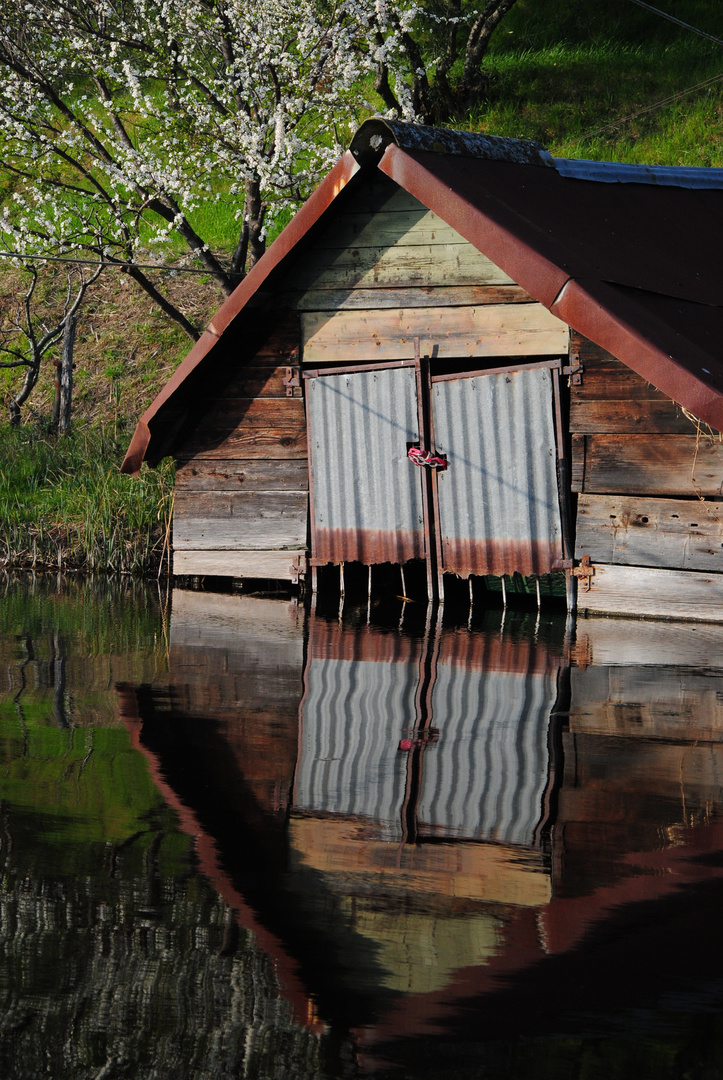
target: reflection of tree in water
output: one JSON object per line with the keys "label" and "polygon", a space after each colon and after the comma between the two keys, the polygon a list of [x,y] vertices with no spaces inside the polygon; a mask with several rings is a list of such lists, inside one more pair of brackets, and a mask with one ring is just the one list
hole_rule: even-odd
{"label": "reflection of tree in water", "polygon": [[51,1074],[55,1077],[149,1077],[319,1077],[319,1040],[293,1021],[289,1007],[280,997],[272,963],[247,934],[239,930],[226,904],[178,856],[179,839],[161,818],[148,824],[150,829],[110,852],[109,845],[87,845],[74,856],[86,863],[84,873],[64,874],[64,846],[45,845],[39,838],[51,819],[4,806],[0,818],[0,1072],[5,1079]]}

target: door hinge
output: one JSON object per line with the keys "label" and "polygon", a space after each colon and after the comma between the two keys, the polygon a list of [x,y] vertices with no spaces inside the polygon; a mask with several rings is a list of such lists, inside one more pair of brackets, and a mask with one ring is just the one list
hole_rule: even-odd
{"label": "door hinge", "polygon": [[578,386],[582,385],[582,381],[583,367],[578,358],[572,358],[572,362],[562,368],[562,372],[570,377],[570,385],[574,386]]}
{"label": "door hinge", "polygon": [[586,555],[581,558],[580,565],[572,568],[572,572],[573,576],[585,581],[585,591],[589,591],[591,587],[591,581],[595,571],[590,562],[590,556]]}
{"label": "door hinge", "polygon": [[563,366],[562,373],[570,377],[570,385],[578,387],[582,384],[583,367],[580,361],[579,350],[579,346],[571,340],[569,357],[570,361],[569,365]]}
{"label": "door hinge", "polygon": [[579,565],[575,566],[575,560],[571,558],[563,558],[556,560],[552,565],[553,571],[565,570],[569,570],[574,577],[585,580],[586,584],[586,591],[589,591],[591,586],[591,579],[594,575],[595,571],[590,562],[590,556],[586,555],[581,558]]}
{"label": "door hinge", "polygon": [[285,375],[282,381],[286,389],[286,396],[290,397],[294,396],[294,389],[300,387],[300,382],[298,372],[296,369],[287,366]]}

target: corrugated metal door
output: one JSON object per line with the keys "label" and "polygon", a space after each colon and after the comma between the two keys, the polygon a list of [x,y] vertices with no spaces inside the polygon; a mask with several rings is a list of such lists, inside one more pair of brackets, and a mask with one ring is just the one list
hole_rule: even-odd
{"label": "corrugated metal door", "polygon": [[465,576],[472,574],[511,574],[536,575],[550,572],[554,561],[562,557],[562,533],[558,492],[552,377],[550,368],[539,367],[433,381],[431,398],[436,451],[448,456],[448,469],[437,476],[437,505],[441,570]]}
{"label": "corrugated metal door", "polygon": [[420,442],[415,373],[413,366],[387,369],[310,377],[306,384],[307,411],[310,439],[312,557],[318,562],[359,561],[368,565],[383,562],[403,563],[412,559],[426,557],[421,479],[406,457],[409,444]]}

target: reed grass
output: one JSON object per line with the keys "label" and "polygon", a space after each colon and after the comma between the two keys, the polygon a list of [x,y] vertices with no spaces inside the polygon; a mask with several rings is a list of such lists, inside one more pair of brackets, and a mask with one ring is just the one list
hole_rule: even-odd
{"label": "reed grass", "polygon": [[0,426],[0,567],[142,575],[166,573],[173,483],[173,466],[166,462],[157,470],[144,469],[138,480],[121,474],[118,466],[131,433],[113,424],[81,427],[61,439],[40,422],[16,428],[8,424]]}

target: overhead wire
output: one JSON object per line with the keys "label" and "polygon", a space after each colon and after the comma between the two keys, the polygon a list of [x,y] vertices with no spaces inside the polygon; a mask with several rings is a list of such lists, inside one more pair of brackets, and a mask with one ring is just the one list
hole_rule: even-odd
{"label": "overhead wire", "polygon": [[723,80],[723,73],[720,74],[661,100],[600,127],[587,131],[578,137],[578,141],[590,138],[596,135],[604,133],[620,125],[638,117],[654,111],[659,108],[681,99],[686,96]]}
{"label": "overhead wire", "polygon": [[[139,269],[157,270],[178,273],[213,275],[213,270],[183,267],[162,264],[141,264],[133,262],[120,260],[96,260],[69,258],[65,256],[60,256],[25,254],[18,252],[0,250],[0,258],[9,258],[30,261],[41,261],[81,265],[111,267],[122,270]],[[230,277],[240,276],[229,272]]]}
{"label": "overhead wire", "polygon": [[[691,94],[723,80],[723,73],[683,90],[661,100],[609,123],[585,132],[578,137],[577,141],[582,141],[611,130],[620,125],[638,117],[675,102]],[[723,40],[700,29],[648,3],[644,0],[629,0],[633,3],[679,26],[722,46]]]}
{"label": "overhead wire", "polygon": [[679,19],[676,17],[662,10],[657,8],[643,0],[631,0],[631,2],[666,19],[715,43],[723,46],[723,40]]}

